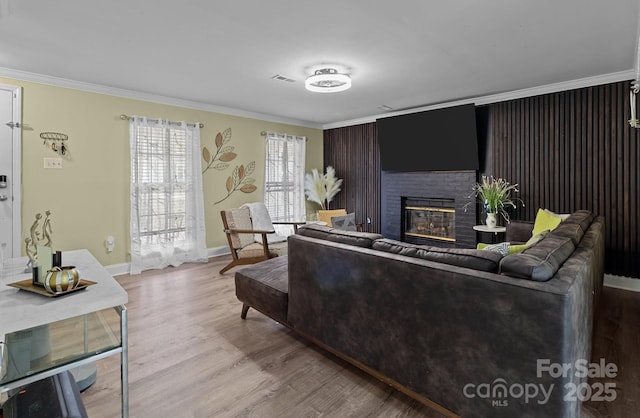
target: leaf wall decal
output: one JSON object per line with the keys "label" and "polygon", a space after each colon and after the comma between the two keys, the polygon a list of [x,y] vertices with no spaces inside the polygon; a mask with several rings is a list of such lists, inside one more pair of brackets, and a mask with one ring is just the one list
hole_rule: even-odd
{"label": "leaf wall decal", "polygon": [[233,181],[231,177],[228,177],[226,181],[226,188],[229,193],[231,193],[231,191],[233,188]]}
{"label": "leaf wall decal", "polygon": [[253,172],[255,168],[255,161],[253,161],[249,163],[246,168],[246,174],[247,176],[253,173]]}
{"label": "leaf wall decal", "polygon": [[231,128],[227,128],[222,134],[223,138],[224,138],[222,142],[223,144],[228,142],[231,138],[232,133]]}
{"label": "leaf wall decal", "polygon": [[237,154],[236,154],[232,152],[227,152],[229,153],[225,153],[220,156],[220,161],[227,162],[231,161],[236,158]]}
{"label": "leaf wall decal", "polygon": [[237,185],[239,182],[239,168],[240,167],[236,166],[233,171],[232,175],[233,181],[233,185]]}
{"label": "leaf wall decal", "polygon": [[215,144],[218,149],[222,146],[223,142],[223,138],[221,134],[219,132],[216,136],[215,140]]}
{"label": "leaf wall decal", "polygon": [[239,177],[241,180],[244,176],[244,174],[245,170],[244,165],[240,165],[239,170]]}
{"label": "leaf wall decal", "polygon": [[245,193],[249,193],[253,192],[258,188],[254,185],[252,185],[248,184],[241,187],[240,190]]}
{"label": "leaf wall decal", "polygon": [[207,147],[203,147],[202,156],[203,154],[203,159],[208,163],[209,163],[211,159],[211,155]]}

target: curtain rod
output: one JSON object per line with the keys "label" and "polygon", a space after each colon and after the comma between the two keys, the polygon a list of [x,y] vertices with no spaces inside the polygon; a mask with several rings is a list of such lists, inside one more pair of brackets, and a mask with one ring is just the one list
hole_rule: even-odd
{"label": "curtain rod", "polygon": [[[260,135],[266,137],[268,133],[267,131],[262,131],[261,130]],[[276,133],[278,135],[283,135],[287,136],[300,137],[300,136],[284,134]],[[302,137],[305,139],[305,142],[309,141],[307,140],[309,139],[305,136]]]}
{"label": "curtain rod", "polygon": [[[133,118],[125,114],[121,114],[120,117],[120,119],[125,120],[130,120]],[[147,120],[157,122],[159,122],[159,119],[155,119],[147,118]],[[188,126],[194,126],[195,128],[196,124],[194,123],[187,123]],[[179,122],[169,121],[167,121],[171,124],[179,124]],[[199,123],[199,127],[202,129],[205,125],[203,123]]]}

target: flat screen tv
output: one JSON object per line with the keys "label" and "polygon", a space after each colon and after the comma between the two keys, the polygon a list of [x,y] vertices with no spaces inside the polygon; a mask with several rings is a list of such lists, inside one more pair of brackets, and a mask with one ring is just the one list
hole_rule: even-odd
{"label": "flat screen tv", "polygon": [[479,166],[476,126],[475,108],[473,104],[464,105],[383,118],[377,119],[378,141],[380,150],[381,170],[386,171],[445,171],[478,170]]}

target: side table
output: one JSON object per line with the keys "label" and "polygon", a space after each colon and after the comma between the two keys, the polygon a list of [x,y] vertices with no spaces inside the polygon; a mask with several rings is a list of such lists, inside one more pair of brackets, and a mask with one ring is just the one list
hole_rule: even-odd
{"label": "side table", "polygon": [[506,233],[506,227],[504,226],[490,227],[486,225],[475,225],[472,229],[481,233],[493,233],[491,240],[491,243],[495,243],[498,242],[498,234],[502,234]]}

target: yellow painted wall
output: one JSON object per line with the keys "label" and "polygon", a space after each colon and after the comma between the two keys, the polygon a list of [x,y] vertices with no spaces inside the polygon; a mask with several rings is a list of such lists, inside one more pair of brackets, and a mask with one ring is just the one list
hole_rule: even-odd
{"label": "yellow painted wall", "polygon": [[[203,175],[207,246],[213,248],[227,246],[219,213],[223,208],[236,207],[247,202],[263,200],[265,138],[260,135],[261,130],[308,137],[306,165],[307,172],[314,168],[322,169],[322,130],[154,103],[29,82],[0,78],[0,83],[22,87],[22,219],[23,241],[37,213],[51,209],[54,249],[62,251],[86,247],[104,266],[129,262],[129,187],[130,177],[129,122],[120,119],[121,114],[146,116],[177,121],[202,122],[205,126],[201,131],[201,144],[213,151],[215,135],[231,127],[232,137],[227,145],[233,146],[237,156],[225,171],[209,170]],[[255,160],[256,168],[252,175],[258,188],[255,192],[247,194],[238,191],[219,204],[213,204],[226,196],[225,181],[236,165],[247,164]],[[63,158],[63,169],[43,169],[43,158],[60,156],[44,145],[39,136],[41,132],[59,132],[68,135],[68,155]],[[116,245],[113,253],[107,253],[104,242],[108,235],[114,236]]]}

